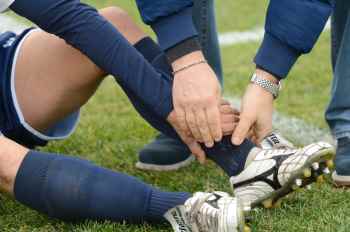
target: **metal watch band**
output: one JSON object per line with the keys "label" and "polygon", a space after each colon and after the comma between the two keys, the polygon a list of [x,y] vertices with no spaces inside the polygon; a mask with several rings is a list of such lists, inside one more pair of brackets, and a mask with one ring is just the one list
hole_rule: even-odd
{"label": "metal watch band", "polygon": [[254,73],[251,79],[251,83],[252,83],[261,87],[272,94],[275,99],[278,97],[281,87],[281,82],[278,83],[280,84],[276,84],[271,81],[264,79],[260,78]]}

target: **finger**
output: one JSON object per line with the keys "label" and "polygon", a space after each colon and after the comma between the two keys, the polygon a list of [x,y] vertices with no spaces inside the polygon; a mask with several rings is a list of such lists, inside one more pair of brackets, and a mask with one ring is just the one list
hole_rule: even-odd
{"label": "finger", "polygon": [[196,121],[195,116],[192,110],[191,109],[188,109],[187,113],[186,111],[186,121],[189,128],[193,137],[198,141],[200,141],[202,139],[200,131],[198,130]]}
{"label": "finger", "polygon": [[233,144],[238,146],[239,145],[243,142],[247,135],[252,125],[251,120],[250,120],[246,117],[241,117],[238,125],[234,132],[233,136],[232,137],[232,142]]}
{"label": "finger", "polygon": [[209,127],[211,133],[211,137],[217,142],[219,142],[222,138],[221,121],[219,108],[214,106],[213,107],[207,108],[206,111],[206,117]]}
{"label": "finger", "polygon": [[224,123],[234,123],[237,118],[235,115],[231,114],[226,114],[228,115],[221,115],[221,121],[222,125]]}
{"label": "finger", "polygon": [[196,142],[193,142],[188,146],[191,152],[197,159],[201,164],[205,164],[206,160],[206,156],[203,150],[200,145]]}
{"label": "finger", "polygon": [[247,138],[251,140],[253,139],[254,136],[255,138],[254,131],[255,130],[250,129],[247,134]]}
{"label": "finger", "polygon": [[222,131],[224,135],[232,135],[232,134],[237,126],[237,124],[233,123],[223,123],[222,126]]}
{"label": "finger", "polygon": [[235,112],[233,108],[231,106],[227,105],[221,105],[220,108],[220,113],[223,114],[234,114]]}
{"label": "finger", "polygon": [[254,134],[256,134],[256,139],[259,144],[266,136],[267,136],[272,133],[272,128],[271,130],[269,129],[266,130],[262,132],[258,132]]}
{"label": "finger", "polygon": [[214,144],[213,137],[212,139],[210,131],[206,118],[205,111],[200,109],[196,113],[196,117],[197,127],[198,127],[201,134],[201,136],[202,140],[207,147],[212,147]]}
{"label": "finger", "polygon": [[184,133],[188,133],[189,130],[190,132],[190,130],[186,122],[186,113],[183,108],[179,108],[181,107],[177,108],[175,112],[176,114],[176,119],[179,126],[179,129]]}

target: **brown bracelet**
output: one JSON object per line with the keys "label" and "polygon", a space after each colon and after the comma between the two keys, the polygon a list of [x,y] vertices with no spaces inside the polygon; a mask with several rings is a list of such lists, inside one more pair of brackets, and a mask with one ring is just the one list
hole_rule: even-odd
{"label": "brown bracelet", "polygon": [[192,67],[200,64],[207,63],[207,62],[206,60],[202,60],[197,62],[196,62],[186,66],[174,71],[173,74],[173,75],[177,75],[176,74]]}

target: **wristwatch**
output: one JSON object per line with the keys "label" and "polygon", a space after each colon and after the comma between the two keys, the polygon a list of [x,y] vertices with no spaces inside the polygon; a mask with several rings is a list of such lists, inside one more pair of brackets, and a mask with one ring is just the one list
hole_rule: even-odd
{"label": "wristwatch", "polygon": [[254,73],[251,79],[251,83],[252,83],[261,87],[273,95],[274,99],[276,99],[277,98],[282,87],[281,81],[280,80],[278,84],[272,82],[272,81],[258,77],[256,73]]}

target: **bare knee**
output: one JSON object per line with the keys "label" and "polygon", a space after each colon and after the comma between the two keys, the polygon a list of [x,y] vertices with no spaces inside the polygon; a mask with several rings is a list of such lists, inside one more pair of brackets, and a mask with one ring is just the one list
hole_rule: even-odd
{"label": "bare knee", "polygon": [[104,8],[100,10],[99,9],[100,14],[104,16],[107,19],[111,21],[122,21],[123,19],[130,18],[130,17],[127,12],[123,9],[119,7],[115,6],[112,6]]}
{"label": "bare knee", "polygon": [[13,194],[15,179],[20,166],[25,156],[28,152],[28,150],[22,146],[8,139],[1,135],[0,140],[0,189],[1,191],[12,195]]}
{"label": "bare knee", "polygon": [[111,24],[115,26],[120,33],[122,33],[125,38],[132,44],[134,44],[146,36],[144,32],[140,29],[126,11],[118,7],[112,6],[114,7],[109,7],[102,9],[99,11],[101,15],[105,17]]}

